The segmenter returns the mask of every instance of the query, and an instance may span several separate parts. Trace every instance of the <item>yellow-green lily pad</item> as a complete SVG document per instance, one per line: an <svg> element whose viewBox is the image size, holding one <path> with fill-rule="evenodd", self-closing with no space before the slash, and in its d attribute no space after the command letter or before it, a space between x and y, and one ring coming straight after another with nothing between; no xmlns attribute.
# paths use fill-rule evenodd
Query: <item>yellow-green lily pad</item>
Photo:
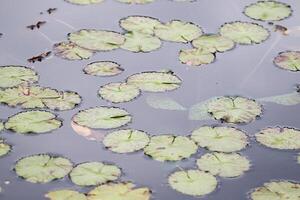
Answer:
<svg viewBox="0 0 300 200"><path fill-rule="evenodd" d="M63 190L59 190L51 191L46 194L45 195L46 198L50 200L87 200L86 196L83 194L73 190L67 189L61 189Z"/></svg>
<svg viewBox="0 0 300 200"><path fill-rule="evenodd" d="M87 66L85 66L83 70L85 74L96 76L100 76L104 77L113 76L117 75L123 72L124 70L118 63L110 61L99 61L88 64Z"/></svg>
<svg viewBox="0 0 300 200"><path fill-rule="evenodd" d="M207 49L202 49L195 48L191 49L184 49L180 50L179 57L179 61L180 59L181 63L186 64L192 66L197 66L205 64L209 64L213 62L215 59L215 55L212 53Z"/></svg>
<svg viewBox="0 0 300 200"><path fill-rule="evenodd" d="M121 19L120 22L119 21L121 27L125 30L131 32L139 32L145 34L154 34L154 27L159 24L160 24L160 21L157 19L151 17L145 16L128 16L128 17Z"/></svg>
<svg viewBox="0 0 300 200"><path fill-rule="evenodd" d="M192 41L192 44L195 48L202 49L206 50L212 53L219 52L224 52L232 49L235 47L235 43L231 40L218 34L210 34L206 35L203 35L197 38Z"/></svg>
<svg viewBox="0 0 300 200"><path fill-rule="evenodd" d="M71 42L62 42L54 44L53 50L55 55L64 59L71 60L79 60L88 59L92 56L94 52L93 51L82 48Z"/></svg>
<svg viewBox="0 0 300 200"><path fill-rule="evenodd" d="M285 51L287 52L282 52L277 55L274 60L274 64L280 68L283 69L288 70L293 72L297 72L300 71L300 51Z"/></svg>

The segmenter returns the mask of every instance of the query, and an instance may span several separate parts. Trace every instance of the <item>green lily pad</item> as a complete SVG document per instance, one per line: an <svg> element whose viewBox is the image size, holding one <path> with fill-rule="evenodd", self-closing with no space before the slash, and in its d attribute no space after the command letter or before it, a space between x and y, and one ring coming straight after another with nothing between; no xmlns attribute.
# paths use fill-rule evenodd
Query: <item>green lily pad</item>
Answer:
<svg viewBox="0 0 300 200"><path fill-rule="evenodd" d="M293 150L300 149L300 130L295 129L286 127L285 128L277 127L271 127L262 130L259 132L255 134L256 140L262 144L268 147L278 149L288 149Z"/></svg>
<svg viewBox="0 0 300 200"><path fill-rule="evenodd" d="M117 166L108 164L105 164L101 162L86 162L88 163L83 163L78 165L74 168L72 170L70 174L70 177L73 183L80 186L91 186L103 184L108 182L117 180L120 176L121 175L121 171Z"/></svg>
<svg viewBox="0 0 300 200"><path fill-rule="evenodd" d="M64 190L57 190L49 192L46 195L45 193L45 197L49 199L50 200L87 200L87 199L85 195L76 191L71 190L67 189L62 189Z"/></svg>
<svg viewBox="0 0 300 200"><path fill-rule="evenodd" d="M15 166L15 171L17 175L23 178L27 181L33 183L47 183L57 179L60 179L66 176L72 169L73 165L71 161L65 158L57 156L53 156L46 154L41 154L37 155L34 155L22 158L23 159L18 160Z"/></svg>
<svg viewBox="0 0 300 200"><path fill-rule="evenodd" d="M121 130L115 131L106 135L103 141L104 146L110 150L117 153L129 153L141 150L142 149L149 143L149 136L145 132L137 130L129 129L123 129Z"/></svg>
<svg viewBox="0 0 300 200"><path fill-rule="evenodd" d="M111 102L116 103L128 102L136 98L140 95L141 92L140 89L135 86L131 84L125 83L110 83L103 86L101 86L98 92L101 98Z"/></svg>
<svg viewBox="0 0 300 200"><path fill-rule="evenodd" d="M68 38L70 41L83 48L96 51L106 51L113 50L118 48L125 42L125 38L119 33L110 31L100 30L87 29L87 30L83 29L76 32L68 34Z"/></svg>
<svg viewBox="0 0 300 200"><path fill-rule="evenodd" d="M232 49L235 47L235 43L231 40L218 34L211 34L207 35L203 35L197 38L192 41L192 44L195 48L202 49L206 50L212 53L219 52L224 52Z"/></svg>
<svg viewBox="0 0 300 200"><path fill-rule="evenodd" d="M159 24L160 24L160 21L157 19L151 17L145 16L130 16L120 20L120 26L125 30L131 32L138 32L144 34L154 34L154 27Z"/></svg>
<svg viewBox="0 0 300 200"><path fill-rule="evenodd" d="M242 44L258 44L266 40L269 36L269 31L265 28L262 26L254 23L246 22L233 22L229 23L225 23L220 29L220 33L221 35L230 39L237 43Z"/></svg>
<svg viewBox="0 0 300 200"><path fill-rule="evenodd" d="M168 181L171 187L175 190L184 194L194 196L202 196L208 194L212 192L216 189L218 183L216 178L212 175L209 173L197 170L188 170L184 171L179 171L175 172L169 176Z"/></svg>
<svg viewBox="0 0 300 200"><path fill-rule="evenodd" d="M179 57L179 61L180 59L181 63L186 64L192 66L198 66L204 64L208 64L212 63L215 59L215 55L207 50L205 49L200 49L195 48L191 49L184 49L180 50Z"/></svg>
<svg viewBox="0 0 300 200"><path fill-rule="evenodd" d="M262 114L262 106L260 105L254 100L242 97L227 97L223 96L225 97L220 97L216 99L211 100L208 104L208 111L215 119L224 121L228 123L249 123L254 120Z"/></svg>
<svg viewBox="0 0 300 200"><path fill-rule="evenodd" d="M131 116L128 112L123 109L114 107L94 107L96 108L92 108L84 110L79 111L76 115L73 116L73 122L81 126L84 126L89 128L102 129L110 129L117 128L123 126L127 124L131 121L132 117Z"/></svg>
<svg viewBox="0 0 300 200"><path fill-rule="evenodd" d="M178 161L183 159L188 158L193 154L196 153L198 148L196 144L191 140L187 137L183 136L165 135L158 135L160 136L155 136L151 137L150 142L144 149L144 153L149 156L153 159L159 161Z"/></svg>
<svg viewBox="0 0 300 200"><path fill-rule="evenodd" d="M274 60L274 64L279 67L283 69L295 72L300 71L300 51L285 51L287 52L282 52L277 55Z"/></svg>
<svg viewBox="0 0 300 200"><path fill-rule="evenodd" d="M290 6L284 3L275 1L258 1L258 2L251 4L245 7L244 14L249 17L256 20L269 21L277 21L282 20L292 15L292 10Z"/></svg>
<svg viewBox="0 0 300 200"><path fill-rule="evenodd" d="M146 4L154 2L154 0L116 0L119 2L129 4Z"/></svg>
<svg viewBox="0 0 300 200"><path fill-rule="evenodd" d="M117 200L146 200L150 200L151 196L151 192L148 187L135 188L137 187L133 184L129 182L125 183L113 183L101 185L97 187L92 190L87 194L88 200Z"/></svg>
<svg viewBox="0 0 300 200"><path fill-rule="evenodd" d="M58 98L54 98L44 99L43 101L44 103L49 109L62 111L66 110L70 110L74 108L81 103L81 98L79 94L75 92L70 91L66 91L64 92L60 92L60 93Z"/></svg>
<svg viewBox="0 0 300 200"><path fill-rule="evenodd" d="M61 43L54 44L53 50L55 55L62 58L69 60L79 60L88 59L93 55L93 51L92 51L82 48L71 42L59 42Z"/></svg>
<svg viewBox="0 0 300 200"><path fill-rule="evenodd" d="M236 153L227 154L223 153L207 153L197 160L197 165L199 169L221 177L237 177L242 175L242 174L250 169L250 162L247 158L240 155Z"/></svg>
<svg viewBox="0 0 300 200"><path fill-rule="evenodd" d="M289 93L287 94L279 95L268 97L266 97L258 99L259 101L266 102L270 102L282 105L289 106L300 104L300 94L297 90L296 92Z"/></svg>
<svg viewBox="0 0 300 200"><path fill-rule="evenodd" d="M1 66L0 69L0 87L5 88L10 87L14 87L23 84L29 84L37 82L39 78L38 77L37 73L32 69L22 66Z"/></svg>
<svg viewBox="0 0 300 200"><path fill-rule="evenodd" d="M66 0L67 2L80 5L84 5L95 4L103 2L103 0Z"/></svg>
<svg viewBox="0 0 300 200"><path fill-rule="evenodd" d="M35 111L31 111L21 112L8 118L7 122L5 124L5 128L14 132L22 134L26 134L43 133L49 132L59 128L63 125L61 121L57 119L56 115L50 112L37 110Z"/></svg>
<svg viewBox="0 0 300 200"><path fill-rule="evenodd" d="M183 111L187 109L186 108L171 98L169 97L164 96L150 95L152 96L147 96L146 101L149 106L156 109L171 110Z"/></svg>
<svg viewBox="0 0 300 200"><path fill-rule="evenodd" d="M171 73L159 72L141 72L143 73L134 74L128 77L127 79L127 83L135 85L143 91L152 92L161 92L174 90L180 87L182 81L175 75Z"/></svg>
<svg viewBox="0 0 300 200"><path fill-rule="evenodd" d="M0 157L1 157L8 154L11 150L12 148L9 144L5 143L5 142L4 140L0 138Z"/></svg>
<svg viewBox="0 0 300 200"><path fill-rule="evenodd" d="M217 127L203 126L198 129L194 130L191 137L200 147L206 148L211 151L226 152L232 152L241 150L247 146L248 144L247 137L245 133L235 128L229 127Z"/></svg>
<svg viewBox="0 0 300 200"><path fill-rule="evenodd" d="M185 22L177 20L173 20L165 24L160 24L156 25L154 31L156 36L163 40L175 42L178 42L187 43L197 38L202 35L202 29L198 26L190 22Z"/></svg>
<svg viewBox="0 0 300 200"><path fill-rule="evenodd" d="M96 76L104 76L102 77L110 76L114 76L119 74L123 72L124 70L125 69L121 68L119 64L111 61L98 61L89 64L86 66L85 66L83 70L85 74Z"/></svg>

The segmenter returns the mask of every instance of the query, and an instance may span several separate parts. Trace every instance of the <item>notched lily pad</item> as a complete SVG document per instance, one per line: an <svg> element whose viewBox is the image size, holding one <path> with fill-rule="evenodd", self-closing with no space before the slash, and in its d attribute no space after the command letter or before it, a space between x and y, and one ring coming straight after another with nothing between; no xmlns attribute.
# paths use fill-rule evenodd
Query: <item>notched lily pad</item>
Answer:
<svg viewBox="0 0 300 200"><path fill-rule="evenodd" d="M103 0L64 0L70 3L81 5L84 5L95 4L103 2Z"/></svg>
<svg viewBox="0 0 300 200"><path fill-rule="evenodd" d="M282 52L277 55L273 61L275 65L283 69L295 72L300 71L300 51L285 51L287 52Z"/></svg>
<svg viewBox="0 0 300 200"><path fill-rule="evenodd" d="M139 32L145 34L154 34L154 27L159 24L160 24L160 21L158 19L146 16L130 16L120 20L120 26L125 30L131 32Z"/></svg>
<svg viewBox="0 0 300 200"><path fill-rule="evenodd" d="M173 99L169 97L165 96L149 95L151 96L147 96L146 101L149 106L156 109L171 110L183 111L187 109L179 103L177 102Z"/></svg>
<svg viewBox="0 0 300 200"><path fill-rule="evenodd" d="M43 101L44 103L49 109L62 111L66 110L70 110L74 108L81 103L81 98L79 94L75 92L69 91L65 91L63 92L59 92L59 96L58 98L54 98L44 99Z"/></svg>
<svg viewBox="0 0 300 200"><path fill-rule="evenodd" d="M85 66L83 70L85 74L96 76L104 76L102 77L110 76L114 76L119 74L123 72L124 70L125 69L121 68L119 64L111 61L98 61L89 64L86 66Z"/></svg>
<svg viewBox="0 0 300 200"><path fill-rule="evenodd" d="M197 66L205 64L209 64L213 62L215 59L215 55L208 50L206 49L200 49L195 48L191 49L184 49L180 50L179 57L179 61L180 59L181 63L186 64L192 66Z"/></svg>
<svg viewBox="0 0 300 200"><path fill-rule="evenodd" d="M57 190L48 192L48 193L44 196L50 200L87 200L86 196L83 194L73 190L65 189L61 189L63 190Z"/></svg>
<svg viewBox="0 0 300 200"><path fill-rule="evenodd" d="M212 53L219 52L224 52L232 49L235 47L235 43L231 40L218 34L211 34L207 35L203 35L193 40L192 43L193 46L199 49L203 49L208 51Z"/></svg>
<svg viewBox="0 0 300 200"><path fill-rule="evenodd" d="M11 150L13 148L2 139L0 137L0 157L7 155Z"/></svg>
<svg viewBox="0 0 300 200"><path fill-rule="evenodd" d="M88 59L93 55L93 51L82 48L71 42L62 42L54 44L53 50L55 55L64 59L73 60L79 60Z"/></svg>

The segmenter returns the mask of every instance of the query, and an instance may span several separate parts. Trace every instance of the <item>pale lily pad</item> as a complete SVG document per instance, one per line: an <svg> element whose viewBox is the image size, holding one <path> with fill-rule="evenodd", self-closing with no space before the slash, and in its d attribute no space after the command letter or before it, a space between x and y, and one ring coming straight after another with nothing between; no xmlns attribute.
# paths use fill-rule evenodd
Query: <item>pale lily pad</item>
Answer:
<svg viewBox="0 0 300 200"><path fill-rule="evenodd" d="M58 98L52 98L44 99L43 102L49 109L62 111L66 110L70 110L74 108L81 103L81 98L79 94L75 92L70 91L66 91L64 92L60 92Z"/></svg>
<svg viewBox="0 0 300 200"><path fill-rule="evenodd" d="M0 69L0 87L4 88L17 86L21 84L29 84L37 82L39 78L38 77L37 73L32 69L22 66L1 66Z"/></svg>
<svg viewBox="0 0 300 200"><path fill-rule="evenodd" d="M120 20L120 26L125 30L131 32L139 32L145 34L154 34L154 27L159 24L160 24L160 21L157 19L151 17L145 16L130 16Z"/></svg>
<svg viewBox="0 0 300 200"><path fill-rule="evenodd" d="M229 23L225 23L220 29L220 33L221 35L230 39L237 43L242 44L258 44L266 40L269 36L269 31L265 28L262 26L254 23L246 22L233 22Z"/></svg>
<svg viewBox="0 0 300 200"><path fill-rule="evenodd" d="M104 76L102 77L110 76L114 76L119 74L123 72L124 70L125 69L121 68L119 64L111 61L96 61L98 62L94 62L87 65L83 70L86 74L96 76Z"/></svg>
<svg viewBox="0 0 300 200"><path fill-rule="evenodd" d="M89 128L102 129L108 129L117 128L123 126L127 124L131 121L132 117L131 116L128 112L123 109L114 107L94 107L96 108L92 108L84 110L79 111L73 118L73 122L81 126L84 126Z"/></svg>
<svg viewBox="0 0 300 200"><path fill-rule="evenodd" d="M285 128L277 127L271 127L262 130L259 132L255 134L256 140L262 144L266 146L271 148L280 149L295 150L300 149L300 130L295 129L286 127Z"/></svg>
<svg viewBox="0 0 300 200"><path fill-rule="evenodd" d="M89 30L83 29L76 32L68 34L68 39L72 42L81 47L84 48L91 50L98 51L107 51L119 48L125 41L125 38L119 33L111 31L99 30L87 29Z"/></svg>
<svg viewBox="0 0 300 200"><path fill-rule="evenodd" d="M202 29L198 26L190 22L185 22L177 20L173 20L165 24L160 24L156 25L154 30L156 37L157 35L160 39L168 41L177 42L187 43L193 40L202 35Z"/></svg>
<svg viewBox="0 0 300 200"><path fill-rule="evenodd" d="M88 59L93 55L93 51L92 51L82 48L71 42L59 42L61 43L54 44L53 50L55 55L62 58L70 60L79 60Z"/></svg>
<svg viewBox="0 0 300 200"><path fill-rule="evenodd" d="M149 106L156 109L171 110L183 111L187 109L186 108L177 102L173 99L169 97L165 96L149 95L151 96L147 96L146 101Z"/></svg>
<svg viewBox="0 0 300 200"><path fill-rule="evenodd" d="M104 146L110 150L117 153L129 153L141 150L142 149L149 143L149 136L145 132L137 130L129 129L123 129L121 130L115 131L106 135L103 141Z"/></svg>
<svg viewBox="0 0 300 200"><path fill-rule="evenodd" d="M40 154L38 155L34 155L26 157L23 158L18 161L17 162L15 166L15 171L17 175L25 179L26 181L34 183L47 183L57 179L60 179L66 176L72 169L73 165L71 161L65 158L57 156L53 156L45 154Z"/></svg>
<svg viewBox="0 0 300 200"><path fill-rule="evenodd" d="M183 136L165 135L158 135L160 136L155 136L151 137L150 142L144 149L144 153L152 158L152 159L160 161L178 161L187 158L189 158L192 154L196 153L198 148L196 144L191 140L187 137Z"/></svg>
<svg viewBox="0 0 300 200"><path fill-rule="evenodd" d="M116 0L119 2L129 4L147 4L155 1L153 0Z"/></svg>
<svg viewBox="0 0 300 200"><path fill-rule="evenodd" d="M76 191L67 189L62 189L64 190L57 190L49 192L46 195L45 193L45 197L49 199L50 200L87 200L86 196L83 194Z"/></svg>
<svg viewBox="0 0 300 200"><path fill-rule="evenodd" d="M294 92L290 93L281 95L272 96L270 97L266 97L258 99L259 101L266 102L270 102L282 105L289 106L300 104L300 93L298 92Z"/></svg>
<svg viewBox="0 0 300 200"><path fill-rule="evenodd" d="M194 196L202 196L208 194L212 192L216 189L218 183L216 178L212 175L209 173L197 170L188 170L184 171L179 171L175 172L169 176L168 181L168 182L173 189L184 194Z"/></svg>
<svg viewBox="0 0 300 200"><path fill-rule="evenodd" d="M262 114L262 106L259 104L254 100L242 97L219 97L219 98L212 100L208 103L208 111L215 119L224 121L228 123L249 123L254 120Z"/></svg>
<svg viewBox="0 0 300 200"><path fill-rule="evenodd" d="M129 32L124 35L126 40L125 39L125 43L120 47L123 49L125 49L134 52L148 52L156 50L161 47L161 41L160 39L156 37L151 35L138 32Z"/></svg>
<svg viewBox="0 0 300 200"><path fill-rule="evenodd" d="M56 115L50 112L37 110L35 111L31 111L21 112L17 114L10 117L9 118L5 124L5 128L14 132L22 134L26 134L43 133L49 132L59 128L63 125L61 121L57 119Z"/></svg>
<svg viewBox="0 0 300 200"><path fill-rule="evenodd" d="M199 169L221 177L237 177L242 175L242 174L250 169L250 162L247 158L240 155L236 153L227 154L223 153L207 153L197 160L197 165Z"/></svg>
<svg viewBox="0 0 300 200"><path fill-rule="evenodd" d="M116 103L128 102L136 98L140 95L141 92L139 88L131 84L125 83L110 83L103 86L101 86L98 92L101 98L111 102Z"/></svg>
<svg viewBox="0 0 300 200"><path fill-rule="evenodd" d="M206 49L200 49L194 48L192 49L184 49L180 50L179 57L179 61L180 59L181 63L186 64L192 66L197 66L205 64L209 64L213 62L215 59L215 55Z"/></svg>
<svg viewBox="0 0 300 200"><path fill-rule="evenodd" d="M283 69L295 72L300 71L300 51L285 51L287 52L282 52L277 55L274 60L274 64L279 67Z"/></svg>
<svg viewBox="0 0 300 200"><path fill-rule="evenodd" d="M6 144L4 140L0 138L0 157L1 157L8 154L11 150L12 147L8 144L7 143Z"/></svg>
<svg viewBox="0 0 300 200"><path fill-rule="evenodd" d="M84 5L95 4L103 2L103 0L66 0L67 2L80 5Z"/></svg>
<svg viewBox="0 0 300 200"><path fill-rule="evenodd" d="M288 17L292 14L292 10L290 6L284 3L275 1L259 1L257 2L249 5L245 8L244 13L247 16L251 18L256 20L269 21L277 21L282 20Z"/></svg>
<svg viewBox="0 0 300 200"><path fill-rule="evenodd" d="M121 175L121 171L117 166L108 164L105 164L101 162L86 162L88 163L83 163L78 165L74 168L72 170L70 174L70 177L73 183L80 186L91 186L103 184L108 182L117 180L120 176Z"/></svg>
<svg viewBox="0 0 300 200"><path fill-rule="evenodd" d="M217 127L203 126L198 129L194 130L191 137L200 147L206 148L211 151L226 152L230 152L239 151L246 147L248 144L247 137L245 133L235 128L229 127Z"/></svg>
<svg viewBox="0 0 300 200"><path fill-rule="evenodd" d="M127 83L132 84L138 87L143 91L154 92L161 92L174 90L180 87L182 81L175 75L171 73L159 72L141 72L143 73L134 74L128 77L127 79Z"/></svg>
<svg viewBox="0 0 300 200"><path fill-rule="evenodd" d="M224 52L232 49L235 47L235 43L231 40L218 34L212 34L208 35L203 35L193 40L192 43L193 46L199 49L203 49L208 51L212 53L219 52Z"/></svg>

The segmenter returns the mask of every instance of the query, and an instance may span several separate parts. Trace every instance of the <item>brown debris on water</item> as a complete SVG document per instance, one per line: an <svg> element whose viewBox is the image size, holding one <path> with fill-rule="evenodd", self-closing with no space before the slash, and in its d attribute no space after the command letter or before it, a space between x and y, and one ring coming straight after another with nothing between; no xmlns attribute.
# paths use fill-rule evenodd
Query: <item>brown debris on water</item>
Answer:
<svg viewBox="0 0 300 200"><path fill-rule="evenodd" d="M38 21L36 24L28 25L27 28L32 30L37 29L39 29L41 26L46 24L46 21Z"/></svg>
<svg viewBox="0 0 300 200"><path fill-rule="evenodd" d="M40 62L46 58L46 57L50 56L51 52L52 51L47 51L49 52L45 52L37 56L34 56L26 60L29 62L32 63L38 62L36 61Z"/></svg>

